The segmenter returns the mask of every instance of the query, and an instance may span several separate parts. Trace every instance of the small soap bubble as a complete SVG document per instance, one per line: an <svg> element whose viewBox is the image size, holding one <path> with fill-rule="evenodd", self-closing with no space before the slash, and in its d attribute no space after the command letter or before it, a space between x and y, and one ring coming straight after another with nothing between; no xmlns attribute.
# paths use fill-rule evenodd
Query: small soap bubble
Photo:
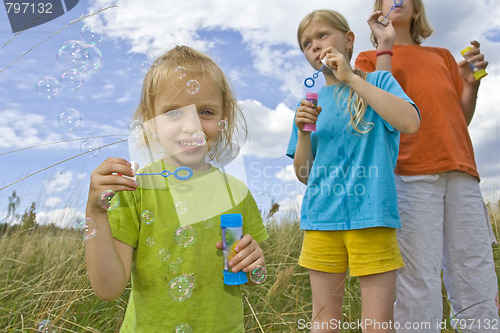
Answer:
<svg viewBox="0 0 500 333"><path fill-rule="evenodd" d="M67 91L72 92L76 91L78 89L83 85L84 79L84 78L80 71L77 70L73 68L70 68L62 74L60 79L61 85L62 88Z"/></svg>
<svg viewBox="0 0 500 333"><path fill-rule="evenodd" d="M50 320L42 320L37 327L37 329L36 333L53 333L54 331L53 326Z"/></svg>
<svg viewBox="0 0 500 333"><path fill-rule="evenodd" d="M192 140L195 145L201 146L205 144L207 140L207 138L206 134L202 131L198 131L194 133L192 137Z"/></svg>
<svg viewBox="0 0 500 333"><path fill-rule="evenodd" d="M180 270L180 265L174 262L171 262L169 266L169 272L171 275L175 275L179 274Z"/></svg>
<svg viewBox="0 0 500 333"><path fill-rule="evenodd" d="M68 108L60 113L58 117L59 126L64 129L68 131L71 131L80 126L82 119L81 115L77 110L72 108Z"/></svg>
<svg viewBox="0 0 500 333"><path fill-rule="evenodd" d="M190 325L186 323L181 323L175 327L175 333L192 333L193 331Z"/></svg>
<svg viewBox="0 0 500 333"><path fill-rule="evenodd" d="M49 100L54 98L59 95L61 88L60 83L54 78L50 76L46 76L37 83L36 88L38 95Z"/></svg>
<svg viewBox="0 0 500 333"><path fill-rule="evenodd" d="M222 132L226 130L228 126L228 124L227 120L224 119L218 122L218 130Z"/></svg>
<svg viewBox="0 0 500 333"><path fill-rule="evenodd" d="M174 71L175 76L179 79L183 79L186 75L187 73L186 69L182 66L178 66Z"/></svg>
<svg viewBox="0 0 500 333"><path fill-rule="evenodd" d="M104 38L104 29L101 24L100 24L96 22L86 22L82 27L80 33L80 35L82 39L86 43L90 45L95 45L101 42Z"/></svg>
<svg viewBox="0 0 500 333"><path fill-rule="evenodd" d="M155 218L153 213L151 211L147 210L141 213L141 222L147 225L149 225L153 223Z"/></svg>
<svg viewBox="0 0 500 333"><path fill-rule="evenodd" d="M97 233L97 226L94 220L88 217L83 217L81 218L77 218L75 225L75 229L82 235L82 240L87 240L91 239L95 237Z"/></svg>
<svg viewBox="0 0 500 333"><path fill-rule="evenodd" d="M99 154L100 150L100 145L98 141L93 138L88 138L84 140L83 140L81 144L80 149L81 153L86 155L88 158L92 158Z"/></svg>
<svg viewBox="0 0 500 333"><path fill-rule="evenodd" d="M212 228L215 224L215 219L213 218L208 218L204 220L203 221L203 225L206 230L207 228L207 230Z"/></svg>
<svg viewBox="0 0 500 333"><path fill-rule="evenodd" d="M114 209L117 208L120 202L119 197L115 191L111 190L105 190L100 194L99 199L99 203L104 209L109 211Z"/></svg>
<svg viewBox="0 0 500 333"><path fill-rule="evenodd" d="M186 214L188 210L188 206L187 202L183 201L179 201L175 203L175 205L176 211L178 215L182 215Z"/></svg>
<svg viewBox="0 0 500 333"><path fill-rule="evenodd" d="M185 274L173 278L169 283L168 295L175 301L180 302L184 301L190 297L195 286L194 278L191 275Z"/></svg>
<svg viewBox="0 0 500 333"><path fill-rule="evenodd" d="M153 238L149 236L148 236L145 241L146 241L146 243L149 247L153 247L155 244L155 242Z"/></svg>
<svg viewBox="0 0 500 333"><path fill-rule="evenodd" d="M84 71L87 73L95 72L99 70L102 66L103 60L102 54L98 48L94 45L87 45L89 56L88 65L86 70Z"/></svg>
<svg viewBox="0 0 500 333"><path fill-rule="evenodd" d="M62 46L59 50L57 54L57 59L60 66L66 70L72 68L82 72L88 68L90 55L88 49L87 44L81 41L71 40L64 42Z"/></svg>
<svg viewBox="0 0 500 333"><path fill-rule="evenodd" d="M190 226L181 226L175 231L174 238L177 243L182 246L186 248L192 245L196 242L196 231Z"/></svg>
<svg viewBox="0 0 500 333"><path fill-rule="evenodd" d="M195 94L199 92L200 88L200 83L196 80L188 80L185 86L187 92L191 94Z"/></svg>
<svg viewBox="0 0 500 333"><path fill-rule="evenodd" d="M264 266L260 265L257 266L257 267L250 272L249 277L255 284L260 284L264 282L267 278L267 271Z"/></svg>
<svg viewBox="0 0 500 333"><path fill-rule="evenodd" d="M159 250L158 255L159 259L164 262L168 260L170 257L170 252L167 248L163 248Z"/></svg>
<svg viewBox="0 0 500 333"><path fill-rule="evenodd" d="M147 73L148 72L150 67L151 67L151 61L147 60L146 59L143 63L142 61L141 68L144 73Z"/></svg>

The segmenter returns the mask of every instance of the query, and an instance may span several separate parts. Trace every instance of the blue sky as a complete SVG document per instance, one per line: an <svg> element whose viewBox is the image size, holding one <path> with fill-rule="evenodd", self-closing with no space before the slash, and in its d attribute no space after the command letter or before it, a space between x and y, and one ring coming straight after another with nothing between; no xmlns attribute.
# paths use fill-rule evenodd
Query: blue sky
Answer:
<svg viewBox="0 0 500 333"><path fill-rule="evenodd" d="M296 181L291 168L291 160L284 156L291 128L294 110L298 100L307 92L319 88L306 89L301 82L313 73L296 44L296 28L302 17L316 8L333 8L346 16L356 36L354 58L360 50L372 49L366 20L372 9L366 0L340 1L309 0L243 1L220 0L208 2L201 0L184 1L80 0L79 4L68 13L50 22L23 32L14 38L4 9L0 8L0 159L1 164L0 193L0 220L5 216L9 197L14 189L22 199L20 213L36 200L39 221L68 223L84 211L90 172L108 156L128 157L127 143L120 143L103 148L92 158L80 156L47 169L12 185L8 185L30 174L79 154L83 137L100 136L94 144L105 145L127 138L130 118L138 102L144 69L142 64L176 44L185 44L206 52L220 65L232 82L249 126L249 139L242 149L241 160L245 166L247 182L262 209L266 209L273 199L281 204L282 211L298 209L304 187ZM435 34L423 44L448 48L459 59L461 50L473 39L478 39L489 63L488 76L482 81L475 117L470 127L484 196L489 201L499 200L500 172L499 142L500 138L500 94L500 61L498 54L500 39L500 7L499 1L481 0L462 3L458 7L455 0L424 1ZM102 54L103 64L99 71L85 75L82 87L74 92L63 91L53 99L44 99L37 94L35 84L45 76L59 77L65 71L58 65L56 54L65 41L81 39L80 31L84 23L79 21L49 38L55 32L81 17L111 6L115 6L91 17L103 25L105 37L97 46ZM58 115L67 108L77 109L83 117L81 126L70 132L58 125ZM25 149L37 145L42 147Z"/></svg>

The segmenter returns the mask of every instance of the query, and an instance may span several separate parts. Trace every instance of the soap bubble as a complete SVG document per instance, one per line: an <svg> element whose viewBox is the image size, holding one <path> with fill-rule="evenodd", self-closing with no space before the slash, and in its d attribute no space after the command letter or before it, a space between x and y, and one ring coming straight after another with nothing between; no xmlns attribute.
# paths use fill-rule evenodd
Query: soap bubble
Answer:
<svg viewBox="0 0 500 333"><path fill-rule="evenodd" d="M170 251L166 248L161 248L163 249L159 250L158 255L159 259L164 262L168 260L170 257Z"/></svg>
<svg viewBox="0 0 500 333"><path fill-rule="evenodd" d="M146 243L149 247L153 247L155 244L155 242L153 238L149 236L150 237L147 237L145 241L146 241Z"/></svg>
<svg viewBox="0 0 500 333"><path fill-rule="evenodd" d="M92 219L88 217L84 217L82 218L77 218L75 226L75 229L79 231L82 235L83 240L88 240L95 237L97 233L97 226L93 219Z"/></svg>
<svg viewBox="0 0 500 333"><path fill-rule="evenodd" d="M54 78L50 76L46 76L37 83L36 88L38 95L42 97L50 100L57 96L60 92L61 88L60 83Z"/></svg>
<svg viewBox="0 0 500 333"><path fill-rule="evenodd" d="M148 60L144 61L141 65L142 70L145 74L146 73L148 72L150 67L151 67L152 62Z"/></svg>
<svg viewBox="0 0 500 333"><path fill-rule="evenodd" d="M185 86L187 92L191 94L195 94L199 92L200 88L200 83L196 80L188 80Z"/></svg>
<svg viewBox="0 0 500 333"><path fill-rule="evenodd" d="M154 214L151 211L147 210L146 210L141 213L141 222L147 225L149 225L154 222L155 216L154 218Z"/></svg>
<svg viewBox="0 0 500 333"><path fill-rule="evenodd" d="M85 71L88 68L90 55L86 44L80 41L73 40L69 40L64 42L62 47L58 50L57 57L58 62L62 68L67 69L73 68L81 72Z"/></svg>
<svg viewBox="0 0 500 333"><path fill-rule="evenodd" d="M100 145L98 141L93 138L88 138L83 141L82 142L80 148L81 153L86 155L88 158L92 158L99 154L100 150Z"/></svg>
<svg viewBox="0 0 500 333"><path fill-rule="evenodd" d="M213 218L208 218L203 221L203 225L205 229L211 229L215 224L215 219Z"/></svg>
<svg viewBox="0 0 500 333"><path fill-rule="evenodd" d="M95 45L99 43L103 40L104 36L104 29L101 24L100 24L96 22L86 22L82 27L80 33L80 35L82 39L86 43L90 45Z"/></svg>
<svg viewBox="0 0 500 333"><path fill-rule="evenodd" d="M227 120L224 119L218 122L218 130L222 132L227 129L228 125L228 124Z"/></svg>
<svg viewBox="0 0 500 333"><path fill-rule="evenodd" d="M193 331L190 325L186 323L181 323L175 327L175 333L192 333Z"/></svg>
<svg viewBox="0 0 500 333"><path fill-rule="evenodd" d="M62 74L60 79L61 85L61 87L67 91L72 92L73 92L80 88L83 84L84 80L83 76L80 71L77 70L73 68L70 68Z"/></svg>
<svg viewBox="0 0 500 333"><path fill-rule="evenodd" d="M181 66L178 66L174 71L175 76L179 79L183 79L186 76L187 72L185 68Z"/></svg>
<svg viewBox="0 0 500 333"><path fill-rule="evenodd" d="M178 215L182 215L186 214L188 210L188 206L187 202L183 201L179 201L175 203L175 205L176 211Z"/></svg>
<svg viewBox="0 0 500 333"><path fill-rule="evenodd" d="M192 140L195 145L201 146L205 144L207 140L207 138L206 134L202 131L198 131L194 133L192 137Z"/></svg>
<svg viewBox="0 0 500 333"><path fill-rule="evenodd" d="M58 120L60 127L66 130L71 131L80 126L82 119L81 115L77 110L72 108L68 108L60 113L58 117Z"/></svg>
<svg viewBox="0 0 500 333"><path fill-rule="evenodd" d="M180 302L184 301L190 297L195 286L195 282L192 276L187 274L183 274L172 279L169 283L169 288L168 293L171 298L175 301Z"/></svg>
<svg viewBox="0 0 500 333"><path fill-rule="evenodd" d="M84 72L94 72L98 71L102 67L103 59L102 54L98 48L96 46L92 45L87 45L89 58L88 60L88 64L87 68Z"/></svg>
<svg viewBox="0 0 500 333"><path fill-rule="evenodd" d="M190 246L194 244L196 240L197 234L196 236L196 231L190 226L181 226L175 231L174 238L177 243L185 248Z"/></svg>
<svg viewBox="0 0 500 333"><path fill-rule="evenodd" d="M115 191L111 190L105 190L100 194L99 199L99 203L104 209L109 211L114 209L117 208L120 202L119 197Z"/></svg>
<svg viewBox="0 0 500 333"><path fill-rule="evenodd" d="M260 265L257 266L257 267L250 272L249 277L255 284L260 284L264 282L267 278L267 271L264 266Z"/></svg>
<svg viewBox="0 0 500 333"><path fill-rule="evenodd" d="M50 333L54 332L53 327L53 326L50 320L42 320L38 326L37 329L36 333Z"/></svg>
<svg viewBox="0 0 500 333"><path fill-rule="evenodd" d="M180 257L176 258L178 259L172 261L169 266L169 272L171 275L175 275L179 274L180 270L180 267L182 262L182 258Z"/></svg>

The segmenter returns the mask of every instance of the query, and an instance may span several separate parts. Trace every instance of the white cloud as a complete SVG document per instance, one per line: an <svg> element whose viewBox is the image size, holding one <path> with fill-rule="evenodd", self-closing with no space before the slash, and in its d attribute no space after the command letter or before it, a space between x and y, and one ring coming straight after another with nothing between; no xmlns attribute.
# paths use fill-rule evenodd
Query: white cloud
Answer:
<svg viewBox="0 0 500 333"><path fill-rule="evenodd" d="M57 207L60 203L63 200L59 197L54 197L54 196L46 199L44 204L45 204L46 207L51 207L49 208Z"/></svg>
<svg viewBox="0 0 500 333"><path fill-rule="evenodd" d="M244 113L248 126L248 142L243 146L242 153L246 155L252 155L265 158L280 156L284 154L290 135L291 127L293 122L294 112L281 103L273 110L263 106L260 102L253 100L240 101L240 106Z"/></svg>
<svg viewBox="0 0 500 333"><path fill-rule="evenodd" d="M64 172L60 172L51 177L49 180L43 181L45 187L46 193L59 193L69 189L72 185L74 175L73 171L68 171Z"/></svg>
<svg viewBox="0 0 500 333"><path fill-rule="evenodd" d="M288 165L284 168L278 171L275 176L276 176L276 178L283 182L294 181L296 181L297 180L293 166L292 164Z"/></svg>
<svg viewBox="0 0 500 333"><path fill-rule="evenodd" d="M64 228L70 228L75 227L76 222L78 218L84 217L84 213L80 211L73 208L65 208L61 209L57 209L48 211L37 212L36 218L39 225L43 225L54 224L57 226Z"/></svg>

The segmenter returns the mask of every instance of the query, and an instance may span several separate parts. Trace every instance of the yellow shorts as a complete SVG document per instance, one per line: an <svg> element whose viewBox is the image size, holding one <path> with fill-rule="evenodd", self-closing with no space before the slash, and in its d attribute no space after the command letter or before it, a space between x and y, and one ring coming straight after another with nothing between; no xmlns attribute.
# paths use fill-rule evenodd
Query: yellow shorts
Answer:
<svg viewBox="0 0 500 333"><path fill-rule="evenodd" d="M361 276L381 273L391 271L403 267L404 263L400 251L397 240L396 232L395 228L379 227L375 227L366 229L326 231L306 230L304 237L299 263L303 267L323 272L334 273L339 273L346 272L349 266L349 274L352 276Z"/></svg>

